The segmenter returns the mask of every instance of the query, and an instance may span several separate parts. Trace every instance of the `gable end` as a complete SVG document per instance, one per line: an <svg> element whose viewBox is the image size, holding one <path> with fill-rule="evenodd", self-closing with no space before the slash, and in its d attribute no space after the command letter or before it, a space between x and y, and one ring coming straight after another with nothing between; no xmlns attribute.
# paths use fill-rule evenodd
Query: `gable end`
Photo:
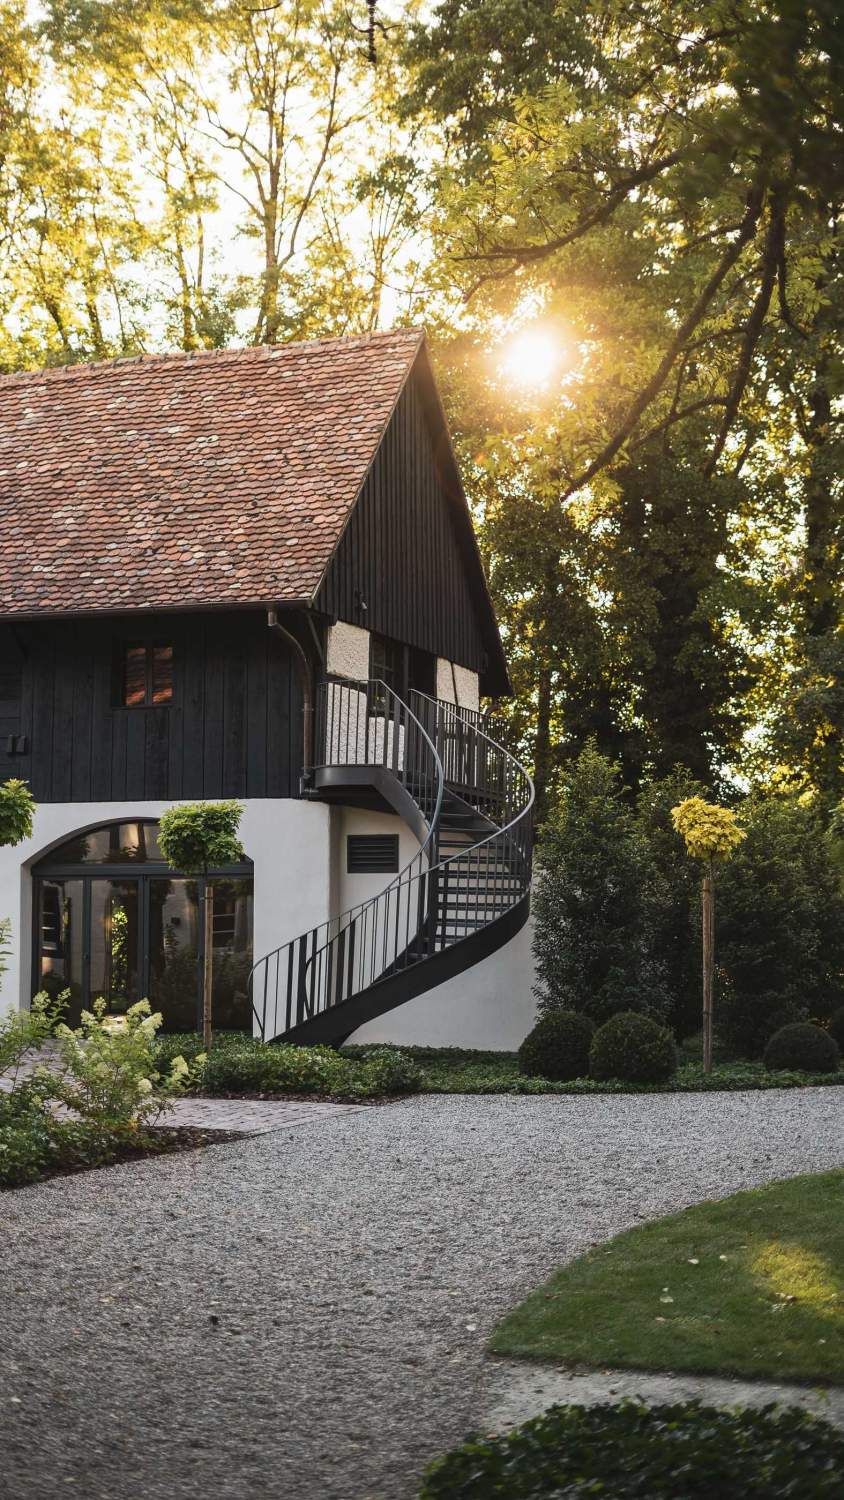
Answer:
<svg viewBox="0 0 844 1500"><path fill-rule="evenodd" d="M406 383L313 604L318 610L467 667L481 676L481 691L496 696L510 691L503 654L468 511L427 360L418 359Z"/></svg>

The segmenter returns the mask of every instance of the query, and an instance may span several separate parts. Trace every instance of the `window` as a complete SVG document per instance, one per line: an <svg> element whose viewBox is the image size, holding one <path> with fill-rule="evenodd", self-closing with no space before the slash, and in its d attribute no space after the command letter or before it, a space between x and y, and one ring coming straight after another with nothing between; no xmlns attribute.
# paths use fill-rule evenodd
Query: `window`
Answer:
<svg viewBox="0 0 844 1500"><path fill-rule="evenodd" d="M431 697L436 697L436 657L430 653L416 648L410 648L409 652L408 673L408 684L410 689L418 691Z"/></svg>
<svg viewBox="0 0 844 1500"><path fill-rule="evenodd" d="M398 873L399 843L398 834L392 835L347 835L347 873L355 874Z"/></svg>
<svg viewBox="0 0 844 1500"><path fill-rule="evenodd" d="M172 872L162 860L155 821L137 819L77 833L44 855L34 867L35 939L34 970L36 985L54 996L71 991L66 1018L77 1025L81 1009L102 996L111 1012L120 1013L141 996L148 996L155 1010L162 1010L167 1030L188 1030L197 1026L201 1012L203 957L202 902L206 881ZM249 976L252 963L252 865L248 859L240 865L212 872L214 1024L219 1028L250 1029Z"/></svg>
<svg viewBox="0 0 844 1500"><path fill-rule="evenodd" d="M373 633L370 638L370 679L378 682L382 682L398 696L402 696L404 671L404 648L398 643ZM382 690L374 688L371 709L382 714L387 706L387 697Z"/></svg>
<svg viewBox="0 0 844 1500"><path fill-rule="evenodd" d="M120 677L120 703L125 707L156 706L171 703L173 698L173 648L171 644L156 642L131 642L123 644Z"/></svg>

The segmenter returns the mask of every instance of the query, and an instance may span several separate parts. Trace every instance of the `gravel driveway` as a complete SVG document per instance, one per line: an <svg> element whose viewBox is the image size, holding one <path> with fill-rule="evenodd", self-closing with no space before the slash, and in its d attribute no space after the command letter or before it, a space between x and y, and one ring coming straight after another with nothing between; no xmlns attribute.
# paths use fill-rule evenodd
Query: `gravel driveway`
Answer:
<svg viewBox="0 0 844 1500"><path fill-rule="evenodd" d="M484 1339L499 1315L559 1262L635 1222L770 1179L844 1163L844 1088L774 1093L582 1098L429 1097L342 1115L202 1152L110 1168L0 1196L0 1488L5 1500L47 1500L73 1493L95 1500L412 1500L423 1463L471 1428L485 1396Z"/></svg>

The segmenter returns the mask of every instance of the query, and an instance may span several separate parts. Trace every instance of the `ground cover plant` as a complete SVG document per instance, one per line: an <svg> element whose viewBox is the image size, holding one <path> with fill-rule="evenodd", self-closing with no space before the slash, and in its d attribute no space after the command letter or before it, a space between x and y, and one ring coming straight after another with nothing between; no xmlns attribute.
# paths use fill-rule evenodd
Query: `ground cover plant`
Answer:
<svg viewBox="0 0 844 1500"><path fill-rule="evenodd" d="M785 1088L844 1084L844 1068L833 1074L767 1070L760 1061L718 1062L707 1076L698 1062L682 1062L675 1076L658 1083L627 1082L614 1078L602 1081L584 1076L563 1081L521 1073L518 1053L457 1048L345 1046L340 1049L265 1044L242 1033L216 1032L205 1068L193 1078L192 1091L213 1095L312 1095L335 1098L361 1099L408 1093L531 1094L581 1094L685 1092ZM190 1060L203 1049L201 1040L195 1033L171 1033L157 1038L159 1066L178 1053Z"/></svg>
<svg viewBox="0 0 844 1500"><path fill-rule="evenodd" d="M760 1061L722 1061L715 1064L711 1073L705 1074L699 1062L683 1061L674 1076L662 1083L631 1083L616 1079L600 1081L586 1077L563 1081L521 1074L517 1053L476 1049L405 1047L402 1053L420 1066L423 1075L419 1091L429 1093L512 1094L616 1094L754 1090L844 1084L844 1068L835 1074L792 1071L769 1072ZM341 1049L344 1056L357 1056L362 1049L352 1046Z"/></svg>
<svg viewBox="0 0 844 1500"><path fill-rule="evenodd" d="M491 1350L511 1356L644 1369L686 1370L844 1385L844 1169L802 1177L733 1195L719 1202L698 1204L676 1215L635 1228L595 1248L562 1269L507 1316L492 1336Z"/></svg>
<svg viewBox="0 0 844 1500"><path fill-rule="evenodd" d="M539 1500L562 1496L575 1500L602 1495L618 1500L767 1500L831 1500L840 1493L840 1477L844 1463L844 1436L829 1424L796 1409L722 1411L693 1402L650 1406L640 1402L623 1402L613 1406L557 1406L506 1435L490 1438L473 1437L428 1467L420 1500L487 1500L498 1495L511 1500Z"/></svg>
<svg viewBox="0 0 844 1500"><path fill-rule="evenodd" d="M363 1047L342 1052L326 1046L300 1047L284 1043L266 1044L243 1033L215 1033L206 1058L194 1075L192 1088L211 1095L314 1095L339 1099L362 1099L417 1092L424 1081L419 1062L399 1048L380 1046ZM160 1067L177 1055L193 1061L202 1050L201 1038L191 1033L160 1036L156 1048Z"/></svg>

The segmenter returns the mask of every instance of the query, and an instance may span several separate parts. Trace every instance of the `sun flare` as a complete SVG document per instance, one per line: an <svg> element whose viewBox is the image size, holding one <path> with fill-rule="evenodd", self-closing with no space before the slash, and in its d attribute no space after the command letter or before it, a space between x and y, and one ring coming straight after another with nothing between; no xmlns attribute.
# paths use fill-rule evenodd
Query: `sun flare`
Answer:
<svg viewBox="0 0 844 1500"><path fill-rule="evenodd" d="M546 385L560 368L564 352L561 342L551 329L534 327L525 329L514 335L504 347L501 368L505 375L511 380L525 386L536 388Z"/></svg>

